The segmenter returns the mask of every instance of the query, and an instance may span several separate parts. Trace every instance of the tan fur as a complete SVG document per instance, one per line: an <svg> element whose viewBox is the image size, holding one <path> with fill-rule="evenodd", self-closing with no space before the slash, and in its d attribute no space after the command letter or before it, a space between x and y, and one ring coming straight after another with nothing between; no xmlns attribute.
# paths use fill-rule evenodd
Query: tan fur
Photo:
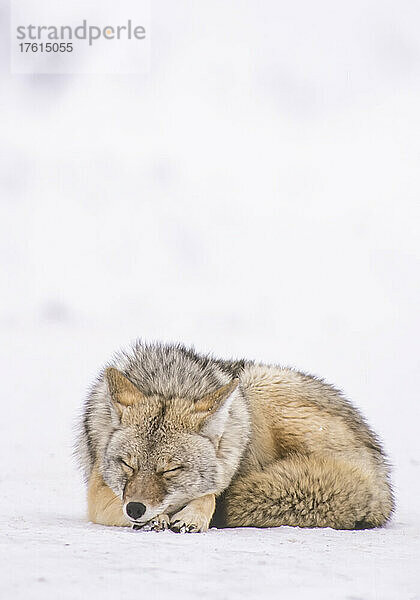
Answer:
<svg viewBox="0 0 420 600"><path fill-rule="evenodd" d="M221 387L215 391L199 399L195 404L195 412L199 413L203 412L207 414L210 413L214 413L221 405L231 394L235 390L240 380L236 378L231 382Z"/></svg>
<svg viewBox="0 0 420 600"><path fill-rule="evenodd" d="M373 526L380 526L383 522L383 504L371 501L375 483L366 473L352 465L334 458L313 455L311 456L296 456L274 462L265 469L251 472L237 479L229 489L226 498L227 524L232 527L239 526L273 527L283 525L305 527L330 527L338 529L354 529L357 524L362 528L366 522ZM388 504L389 511L392 506Z"/></svg>
<svg viewBox="0 0 420 600"><path fill-rule="evenodd" d="M232 526L246 526L269 527L283 525L307 527L331 527L341 529L382 525L389 517L393 508L392 494L386 476L386 467L370 447L371 439L361 426L357 431L345 411L335 411L328 407L328 395L334 396L333 392L316 381L289 370L272 367L252 366L245 372L241 383L250 402L252 425L251 442L238 474L226 493L227 525ZM326 403L325 411L319 411L319 405Z"/></svg>
<svg viewBox="0 0 420 600"><path fill-rule="evenodd" d="M208 494L190 502L180 511L175 514L171 519L171 524L175 530L183 530L190 532L204 532L208 530L215 508L216 502L214 494Z"/></svg>
<svg viewBox="0 0 420 600"><path fill-rule="evenodd" d="M99 524L111 526L127 526L131 525L130 521L123 515L123 506L122 502L106 484L96 468L93 468L88 485L88 517L90 521Z"/></svg>
<svg viewBox="0 0 420 600"><path fill-rule="evenodd" d="M108 368L106 371L106 377L111 397L118 412L121 415L124 409L135 405L144 398L140 391L115 368Z"/></svg>
<svg viewBox="0 0 420 600"><path fill-rule="evenodd" d="M163 478L157 473L150 473L143 477L130 478L127 483L124 490L123 499L124 502L128 501L141 502L153 506L159 506L165 498L165 488Z"/></svg>

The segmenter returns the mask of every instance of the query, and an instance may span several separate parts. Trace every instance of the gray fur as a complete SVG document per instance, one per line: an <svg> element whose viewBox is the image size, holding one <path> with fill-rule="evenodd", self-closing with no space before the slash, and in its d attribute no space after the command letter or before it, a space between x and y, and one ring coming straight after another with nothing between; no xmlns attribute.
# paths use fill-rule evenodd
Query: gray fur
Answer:
<svg viewBox="0 0 420 600"><path fill-rule="evenodd" d="M214 359L209 356L200 355L180 344L165 345L158 343L149 344L137 341L131 350L116 353L112 360L107 363L92 386L84 407L82 421L80 425L75 448L75 454L87 482L96 459L102 455L112 431L118 424L112 411L110 395L104 377L106 367L116 367L146 396L158 395L167 400L176 397L183 397L193 402L210 392L227 383L243 368L245 361L226 361Z"/></svg>

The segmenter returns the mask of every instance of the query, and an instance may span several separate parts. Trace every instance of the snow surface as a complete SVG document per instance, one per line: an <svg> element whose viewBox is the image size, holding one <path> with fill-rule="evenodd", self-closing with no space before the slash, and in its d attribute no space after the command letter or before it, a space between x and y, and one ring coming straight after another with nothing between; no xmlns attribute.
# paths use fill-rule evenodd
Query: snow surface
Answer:
<svg viewBox="0 0 420 600"><path fill-rule="evenodd" d="M408 1L288 2L160 0L153 4L153 67L148 77L13 77L8 74L8 4L1 0L0 225L2 418L0 422L0 595L2 599L97 598L259 598L371 600L420 600L420 560L419 321L420 71L419 4ZM282 528L271 530L215 530L199 535L157 534L105 528L86 523L84 489L71 457L75 417L92 378L111 353L139 335L146 339L179 340L222 356L241 356L286 364L320 375L345 390L380 435L394 467L397 510L393 521L382 530L347 532Z"/></svg>

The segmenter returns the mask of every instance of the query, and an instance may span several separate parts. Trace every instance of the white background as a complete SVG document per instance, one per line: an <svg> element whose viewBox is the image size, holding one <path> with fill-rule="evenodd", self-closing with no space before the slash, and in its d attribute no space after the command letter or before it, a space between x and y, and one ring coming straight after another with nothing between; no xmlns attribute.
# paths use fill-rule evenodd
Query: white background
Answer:
<svg viewBox="0 0 420 600"><path fill-rule="evenodd" d="M419 557L419 321L420 7L413 1L296 2L157 1L152 4L152 67L149 76L10 76L9 71L9 7L1 1L0 250L2 285L0 320L3 417L0 421L1 487L0 589L6 598L160 598L164 594L184 598L277 598L420 599ZM191 343L200 351L288 364L322 376L343 389L379 433L393 464L398 512L386 529L368 532L308 531L295 529L214 531L202 536L143 534L85 524L84 490L70 455L74 420L90 382L104 361L136 337Z"/></svg>

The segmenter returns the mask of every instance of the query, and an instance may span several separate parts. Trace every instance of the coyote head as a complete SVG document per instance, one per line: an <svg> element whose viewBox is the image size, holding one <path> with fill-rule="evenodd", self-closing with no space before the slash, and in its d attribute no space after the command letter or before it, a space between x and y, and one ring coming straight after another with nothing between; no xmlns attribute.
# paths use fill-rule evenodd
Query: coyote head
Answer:
<svg viewBox="0 0 420 600"><path fill-rule="evenodd" d="M126 516L135 523L143 524L162 513L172 514L194 499L217 490L220 479L219 443L223 433L234 393L238 384L237 379L194 401L176 397L170 399L157 396L146 396L117 369L107 368L105 375L111 400L111 408L115 428L109 439L102 467L102 474L106 483L122 499Z"/></svg>

